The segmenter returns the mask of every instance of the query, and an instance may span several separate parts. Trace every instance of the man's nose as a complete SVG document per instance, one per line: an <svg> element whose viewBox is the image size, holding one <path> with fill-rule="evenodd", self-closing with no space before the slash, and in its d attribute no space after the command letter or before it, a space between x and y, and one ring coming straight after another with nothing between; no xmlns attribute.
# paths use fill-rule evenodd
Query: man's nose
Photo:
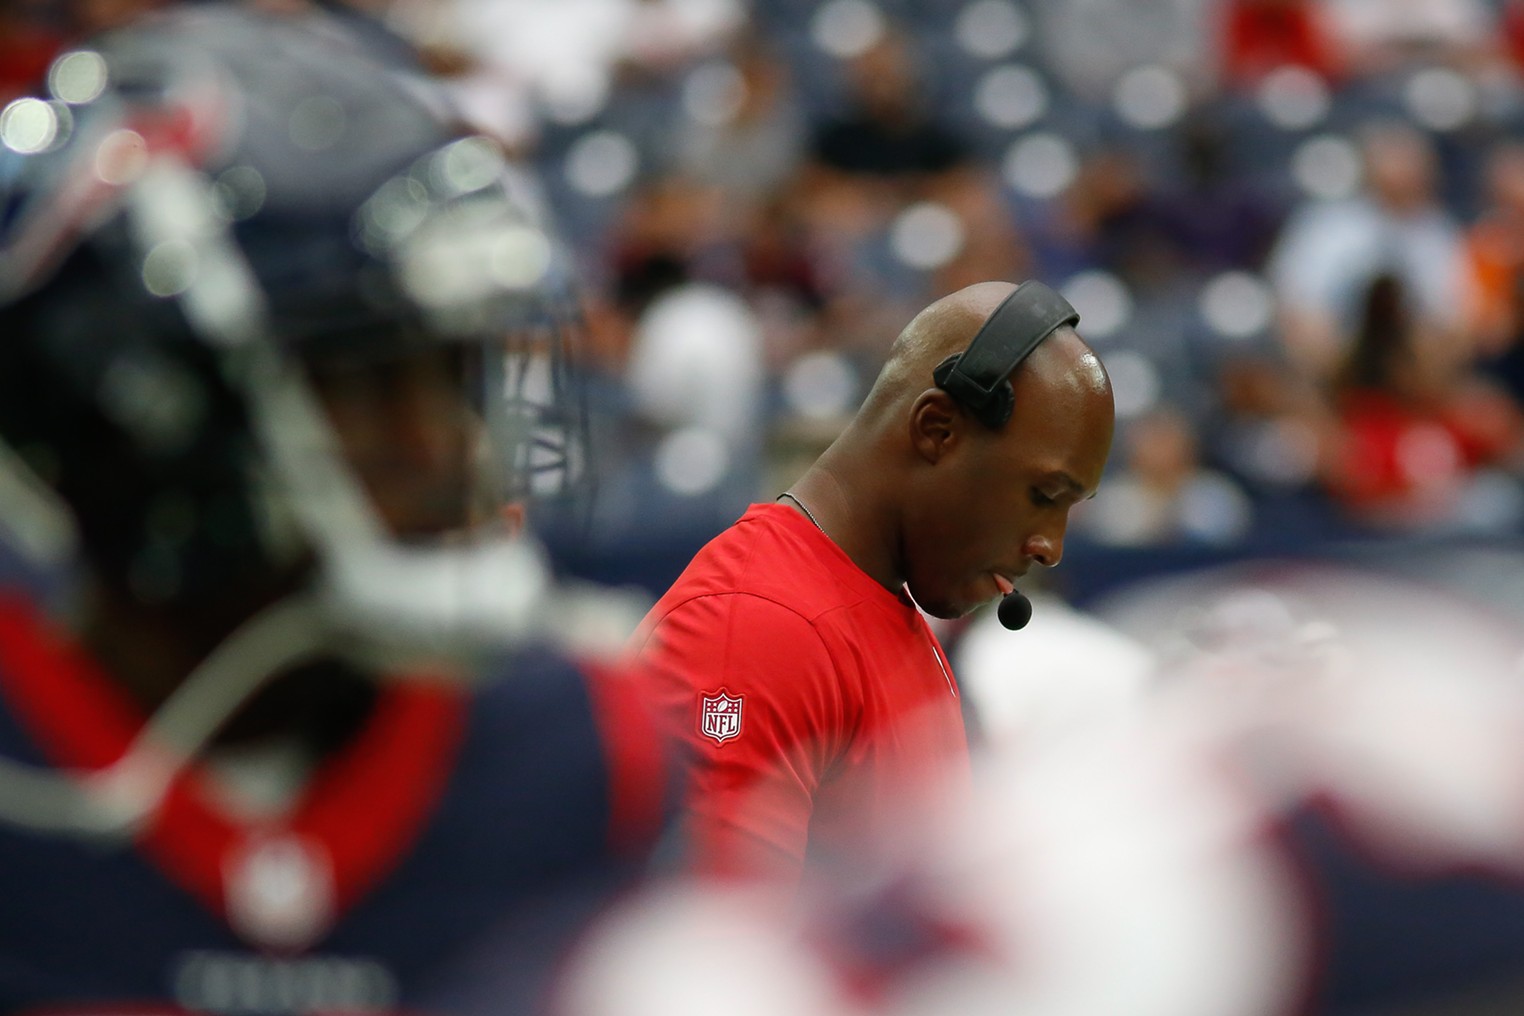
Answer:
<svg viewBox="0 0 1524 1016"><path fill-rule="evenodd" d="M1063 553L1063 545L1067 519L1055 525L1033 533L1028 539L1025 549L1026 555L1032 560L1045 567L1052 568L1060 563Z"/></svg>

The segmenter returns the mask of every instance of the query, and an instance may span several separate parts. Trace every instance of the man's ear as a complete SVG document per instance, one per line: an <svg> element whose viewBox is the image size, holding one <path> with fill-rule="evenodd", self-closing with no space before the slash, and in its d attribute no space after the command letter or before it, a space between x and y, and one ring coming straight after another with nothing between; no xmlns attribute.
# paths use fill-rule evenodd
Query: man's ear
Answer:
<svg viewBox="0 0 1524 1016"><path fill-rule="evenodd" d="M966 416L950 395L940 389L928 389L917 398L911 408L909 423L911 445L922 459L931 464L936 464L956 446L966 425Z"/></svg>

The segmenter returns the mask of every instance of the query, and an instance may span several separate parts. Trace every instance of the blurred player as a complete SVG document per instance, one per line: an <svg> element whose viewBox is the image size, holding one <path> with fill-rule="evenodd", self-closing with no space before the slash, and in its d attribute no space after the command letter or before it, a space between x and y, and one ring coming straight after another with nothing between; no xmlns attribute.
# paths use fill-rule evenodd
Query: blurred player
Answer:
<svg viewBox="0 0 1524 1016"><path fill-rule="evenodd" d="M829 888L791 912L742 892L677 888L644 896L586 943L565 1000L568 1016L618 1016L646 1012L696 1016L722 990L736 1016L783 1011L814 1016L1085 1016L1120 1013L1130 1016L1501 1016L1524 1011L1524 697L1518 555L1491 550L1450 575L1427 560L1425 585L1350 569L1264 565L1142 584L1101 614L1158 656L1157 689L1136 708L1066 727L1066 736L1008 741L976 762L973 803L874 843L815 883Z"/></svg>
<svg viewBox="0 0 1524 1016"><path fill-rule="evenodd" d="M570 463L564 417L566 262L533 206L529 185L486 140L460 134L425 82L382 67L338 24L317 13L286 18L211 4L178 10L59 57L48 76L50 95L13 104L0 124L5 180L0 265L0 531L22 577L0 588L0 1011L299 1013L343 1011L525 1011L583 910L626 878L656 834L663 780L657 740L617 674L554 649L564 613L532 547L503 533L500 508Z"/></svg>

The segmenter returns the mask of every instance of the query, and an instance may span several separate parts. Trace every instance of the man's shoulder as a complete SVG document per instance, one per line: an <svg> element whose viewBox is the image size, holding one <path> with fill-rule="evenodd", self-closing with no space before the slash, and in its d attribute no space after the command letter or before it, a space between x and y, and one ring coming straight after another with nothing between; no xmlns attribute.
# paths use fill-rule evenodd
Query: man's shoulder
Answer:
<svg viewBox="0 0 1524 1016"><path fill-rule="evenodd" d="M704 546L660 600L651 615L659 616L698 600L716 597L724 598L732 609L770 614L791 612L809 624L842 604L844 594L834 569L814 545L789 525L788 509L764 505L755 507Z"/></svg>

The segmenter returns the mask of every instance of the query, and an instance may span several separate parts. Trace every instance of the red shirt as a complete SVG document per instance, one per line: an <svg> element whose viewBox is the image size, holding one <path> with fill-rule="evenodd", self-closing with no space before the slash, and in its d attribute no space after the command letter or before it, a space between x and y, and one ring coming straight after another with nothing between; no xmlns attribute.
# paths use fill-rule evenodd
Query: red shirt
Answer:
<svg viewBox="0 0 1524 1016"><path fill-rule="evenodd" d="M706 872L798 875L808 853L828 853L903 823L925 802L921 790L968 786L968 752L958 693L945 654L909 596L890 592L857 567L837 545L789 505L753 505L737 523L706 545L646 617L633 641L651 697L679 742L692 748L694 766L683 810L695 867Z"/></svg>

